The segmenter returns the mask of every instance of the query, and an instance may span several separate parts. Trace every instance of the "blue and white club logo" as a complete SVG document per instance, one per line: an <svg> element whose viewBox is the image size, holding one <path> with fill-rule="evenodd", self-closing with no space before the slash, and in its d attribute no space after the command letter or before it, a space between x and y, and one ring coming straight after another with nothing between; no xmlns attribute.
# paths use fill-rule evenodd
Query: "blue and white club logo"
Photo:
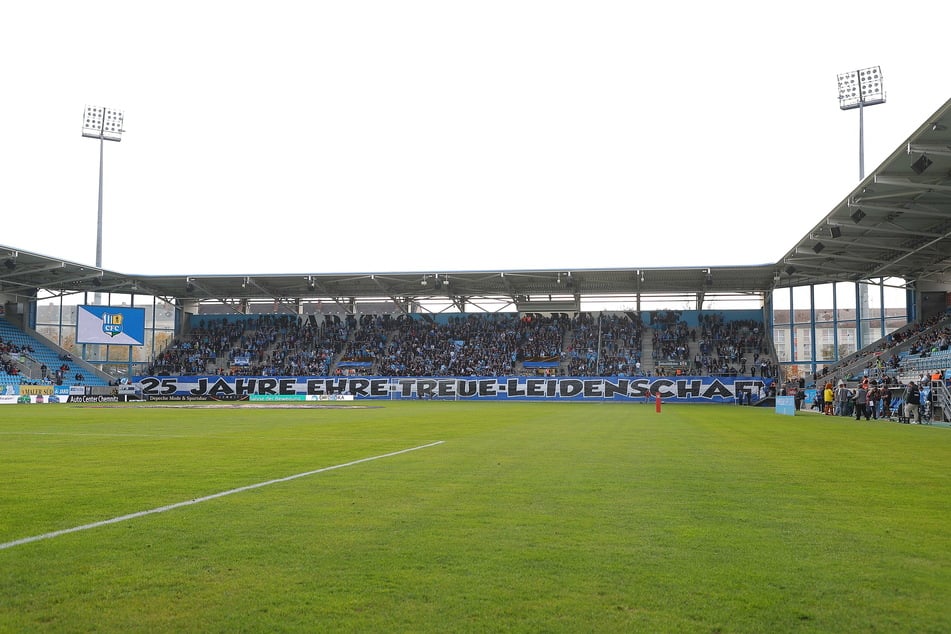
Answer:
<svg viewBox="0 0 951 634"><path fill-rule="evenodd" d="M117 314L109 313L103 313L102 318L102 332L111 337L115 337L123 332L123 316L121 313Z"/></svg>

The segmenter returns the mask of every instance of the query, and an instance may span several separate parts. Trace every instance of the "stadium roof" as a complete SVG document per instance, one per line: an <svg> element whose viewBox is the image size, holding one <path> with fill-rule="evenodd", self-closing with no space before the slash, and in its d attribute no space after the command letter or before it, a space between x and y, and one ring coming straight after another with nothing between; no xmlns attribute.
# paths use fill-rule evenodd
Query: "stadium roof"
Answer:
<svg viewBox="0 0 951 634"><path fill-rule="evenodd" d="M90 292L141 293L172 299L219 299L225 303L244 298L291 300L298 298L325 298L339 301L354 298L382 298L401 303L440 298L458 303L484 297L508 297L523 310L572 310L574 296L607 298L649 294L696 294L761 293L776 287L891 277L951 286L951 103L950 99L776 263L750 266L659 268L465 271L328 273L146 276L127 275L0 245L0 290L30 298L37 287L63 293Z"/></svg>
<svg viewBox="0 0 951 634"><path fill-rule="evenodd" d="M853 281L883 277L895 277L917 282L930 281L940 285L951 284L951 101L947 101L876 169L872 172L781 259L777 266L783 286L834 281Z"/></svg>
<svg viewBox="0 0 951 634"><path fill-rule="evenodd" d="M570 312L577 309L574 296L606 298L631 297L637 294L710 294L725 293L758 294L769 290L773 283L774 265L722 267L655 268L651 269L529 270L379 273L194 275L156 276L128 275L0 246L0 290L18 292L29 297L36 287L66 293L92 292L137 293L173 299L217 299L226 304L239 299L268 299L290 301L297 298L332 299L345 302L350 298L390 300L401 304L442 298L457 302L500 297L509 298L523 310Z"/></svg>

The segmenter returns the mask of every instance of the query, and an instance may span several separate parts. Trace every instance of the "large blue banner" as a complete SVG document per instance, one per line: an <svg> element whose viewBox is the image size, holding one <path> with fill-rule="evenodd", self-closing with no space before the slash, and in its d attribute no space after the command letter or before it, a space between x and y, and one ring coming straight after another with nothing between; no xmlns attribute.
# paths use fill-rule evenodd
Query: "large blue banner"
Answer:
<svg viewBox="0 0 951 634"><path fill-rule="evenodd" d="M210 375L206 376L155 376L135 377L133 381L146 397L155 400L185 400L191 398L215 398L226 400L262 395L292 396L299 395L349 395L357 399L530 400L617 401L644 401L656 399L657 394L666 402L717 403L751 402L766 395L773 380L751 377L720 377L698 376L666 377L443 377L435 378L413 377L255 377Z"/></svg>

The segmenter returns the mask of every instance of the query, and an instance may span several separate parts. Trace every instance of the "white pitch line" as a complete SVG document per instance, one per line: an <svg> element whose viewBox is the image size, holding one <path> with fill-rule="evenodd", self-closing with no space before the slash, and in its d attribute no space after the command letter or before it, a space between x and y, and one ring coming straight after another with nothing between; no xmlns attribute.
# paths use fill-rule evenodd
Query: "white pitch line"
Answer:
<svg viewBox="0 0 951 634"><path fill-rule="evenodd" d="M67 534L100 527L142 517L147 515L160 513L212 500L234 494L325 472L398 455L442 444L445 441L437 441L432 443L353 461L241 487L190 500L151 509L79 526L24 538L0 544L0 550L20 545L52 538Z"/></svg>
<svg viewBox="0 0 951 634"><path fill-rule="evenodd" d="M27 436L56 436L79 437L131 438L190 438L194 436L184 435L150 434L114 433L80 432L49 432L27 431L0 431L0 435Z"/></svg>

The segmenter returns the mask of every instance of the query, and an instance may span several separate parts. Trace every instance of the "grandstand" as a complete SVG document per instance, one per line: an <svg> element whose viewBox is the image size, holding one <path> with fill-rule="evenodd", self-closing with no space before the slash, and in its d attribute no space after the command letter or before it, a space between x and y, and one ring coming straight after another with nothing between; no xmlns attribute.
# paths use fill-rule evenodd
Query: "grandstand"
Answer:
<svg viewBox="0 0 951 634"><path fill-rule="evenodd" d="M104 376L91 365L76 359L67 351L36 335L31 335L13 326L4 319L0 317L0 359L2 366L0 373L0 394L6 386L16 387L26 384L55 384L59 385L68 384L98 386L106 386L109 378Z"/></svg>
<svg viewBox="0 0 951 634"><path fill-rule="evenodd" d="M946 314L951 290L951 175L950 100L917 128L897 149L775 263L746 266L601 269L444 271L211 275L129 275L0 245L1 337L11 345L0 374L0 384L16 387L28 382L76 383L78 373L86 385L104 385L150 375L334 377L660 377L716 377L820 383L830 379L857 382L867 377L897 383L949 370ZM98 305L145 310L146 336L142 346L79 343L76 334L77 306ZM59 376L60 360L71 358Z"/></svg>

